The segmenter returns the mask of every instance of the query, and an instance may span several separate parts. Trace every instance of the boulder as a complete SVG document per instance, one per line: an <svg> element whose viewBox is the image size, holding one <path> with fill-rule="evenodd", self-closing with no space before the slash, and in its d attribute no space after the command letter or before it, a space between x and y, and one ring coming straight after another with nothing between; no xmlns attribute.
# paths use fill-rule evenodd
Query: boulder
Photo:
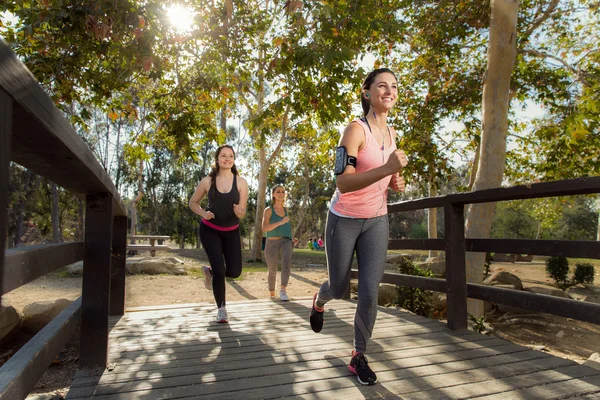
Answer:
<svg viewBox="0 0 600 400"><path fill-rule="evenodd" d="M83 260L81 260L77 262L69 265L68 267L67 265L67 272L72 275L82 275L83 273Z"/></svg>
<svg viewBox="0 0 600 400"><path fill-rule="evenodd" d="M516 255L514 254L494 253L493 257L493 261L496 262L509 262L514 263L516 260Z"/></svg>
<svg viewBox="0 0 600 400"><path fill-rule="evenodd" d="M397 290L395 285L387 284L380 284L379 288L378 297L378 305L382 306L395 303L397 299L398 293L397 295Z"/></svg>
<svg viewBox="0 0 600 400"><path fill-rule="evenodd" d="M446 293L437 292L433 292L431 296L431 304L434 309L438 311L442 311L446 309L447 307L447 297Z"/></svg>
<svg viewBox="0 0 600 400"><path fill-rule="evenodd" d="M53 300L37 302L32 303L24 307L23 312L24 318L22 326L23 329L34 333L39 331L73 302L72 300L64 299L56 299L58 300Z"/></svg>
<svg viewBox="0 0 600 400"><path fill-rule="evenodd" d="M516 257L516 261L519 262L532 262L533 258L533 255L525 255L517 254Z"/></svg>
<svg viewBox="0 0 600 400"><path fill-rule="evenodd" d="M386 263L397 263L403 259L405 255L403 254L390 253L386 255Z"/></svg>
<svg viewBox="0 0 600 400"><path fill-rule="evenodd" d="M486 278L483 282L484 285L496 286L503 285L509 285L518 290L523 290L523 286L521 281L519 277L506 271L498 271L491 275Z"/></svg>
<svg viewBox="0 0 600 400"><path fill-rule="evenodd" d="M187 274L181 264L176 264L164 258L149 257L144 259L127 260L126 267L127 272L134 274L161 274L182 275Z"/></svg>
<svg viewBox="0 0 600 400"><path fill-rule="evenodd" d="M4 305L0 307L0 343L5 343L11 340L18 332L21 327L23 320L23 316L13 307L9 305L4 307Z"/></svg>
<svg viewBox="0 0 600 400"><path fill-rule="evenodd" d="M523 289L526 291L533 293L546 295L563 298L570 299L572 298L564 291L560 289L552 287L546 286L533 286Z"/></svg>

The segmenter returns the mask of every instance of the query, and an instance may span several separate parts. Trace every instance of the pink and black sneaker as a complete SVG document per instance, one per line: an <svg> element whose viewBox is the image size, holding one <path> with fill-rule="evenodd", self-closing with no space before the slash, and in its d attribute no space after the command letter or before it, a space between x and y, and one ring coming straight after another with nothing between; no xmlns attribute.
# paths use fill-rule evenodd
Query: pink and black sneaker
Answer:
<svg viewBox="0 0 600 400"><path fill-rule="evenodd" d="M361 385L374 385L377 381L377 376L371 369L368 365L367 359L364 354L353 351L352 354L352 358L348 367L351 372L357 376L358 380Z"/></svg>

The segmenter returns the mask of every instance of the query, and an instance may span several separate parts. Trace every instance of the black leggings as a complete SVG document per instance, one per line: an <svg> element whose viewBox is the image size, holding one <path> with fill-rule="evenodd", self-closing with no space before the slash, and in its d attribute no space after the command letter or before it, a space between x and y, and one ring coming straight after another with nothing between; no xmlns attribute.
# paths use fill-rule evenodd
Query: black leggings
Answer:
<svg viewBox="0 0 600 400"><path fill-rule="evenodd" d="M220 231L212 228L203 223L200 223L200 240L208 258L212 269L213 279L213 293L217 306L221 307L226 305L225 296L226 291L225 286L225 277L236 278L240 276L242 271L242 266L241 243L239 228L231 231Z"/></svg>

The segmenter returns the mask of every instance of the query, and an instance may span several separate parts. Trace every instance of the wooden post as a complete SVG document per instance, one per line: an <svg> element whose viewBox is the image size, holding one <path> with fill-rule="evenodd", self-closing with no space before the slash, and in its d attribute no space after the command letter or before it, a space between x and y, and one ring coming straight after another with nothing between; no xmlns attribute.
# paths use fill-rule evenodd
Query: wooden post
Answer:
<svg viewBox="0 0 600 400"><path fill-rule="evenodd" d="M108 325L110 282L111 251L113 230L112 195L108 193L95 193L86 195L84 262L82 296L82 309L80 355L79 367L93 373L102 373L107 363L108 339Z"/></svg>
<svg viewBox="0 0 600 400"><path fill-rule="evenodd" d="M464 217L464 204L445 204L444 210L445 230L446 277L447 289L447 313L448 327L452 330L465 330L468 328L467 319L467 296L466 273L465 248Z"/></svg>
<svg viewBox="0 0 600 400"><path fill-rule="evenodd" d="M13 118L13 100L5 91L0 88L0 187L3 188L0 192L0 243L2 244L3 254L0 260L0 288L2 284L4 265L4 251L6 248L6 241L8 210L7 211L8 201L8 191L9 165L11 149L12 126Z"/></svg>
<svg viewBox="0 0 600 400"><path fill-rule="evenodd" d="M110 315L123 315L125 307L125 287L126 265L127 227L127 216L113 217L113 230L112 247L111 270L110 295Z"/></svg>
<svg viewBox="0 0 600 400"><path fill-rule="evenodd" d="M153 246L155 245L155 239L150 238L149 241L150 245ZM156 252L155 250L151 250L151 257L155 257L156 256Z"/></svg>

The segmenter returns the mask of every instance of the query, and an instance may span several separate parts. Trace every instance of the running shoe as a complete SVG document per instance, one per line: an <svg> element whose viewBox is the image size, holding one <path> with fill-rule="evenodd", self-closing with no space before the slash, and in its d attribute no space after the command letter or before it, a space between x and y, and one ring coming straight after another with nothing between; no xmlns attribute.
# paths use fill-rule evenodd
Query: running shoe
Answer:
<svg viewBox="0 0 600 400"><path fill-rule="evenodd" d="M310 314L310 323L312 330L316 333L321 332L323 325L323 321L324 307L320 309L316 307L316 300L318 293L314 295L312 307Z"/></svg>
<svg viewBox="0 0 600 400"><path fill-rule="evenodd" d="M218 323L228 323L228 315L225 306L218 308L217 314L217 318L216 319Z"/></svg>
<svg viewBox="0 0 600 400"><path fill-rule="evenodd" d="M279 294L280 300L283 301L289 301L289 297L286 291L285 290L281 290Z"/></svg>
<svg viewBox="0 0 600 400"><path fill-rule="evenodd" d="M207 290L212 290L212 271L210 266L204 266L203 265L202 270L204 277L204 285Z"/></svg>
<svg viewBox="0 0 600 400"><path fill-rule="evenodd" d="M356 351L352 351L352 358L348 367L351 372L356 375L358 380L361 385L373 385L377 382L377 378L376 374L372 371L368 364L367 358L361 353L357 353Z"/></svg>

